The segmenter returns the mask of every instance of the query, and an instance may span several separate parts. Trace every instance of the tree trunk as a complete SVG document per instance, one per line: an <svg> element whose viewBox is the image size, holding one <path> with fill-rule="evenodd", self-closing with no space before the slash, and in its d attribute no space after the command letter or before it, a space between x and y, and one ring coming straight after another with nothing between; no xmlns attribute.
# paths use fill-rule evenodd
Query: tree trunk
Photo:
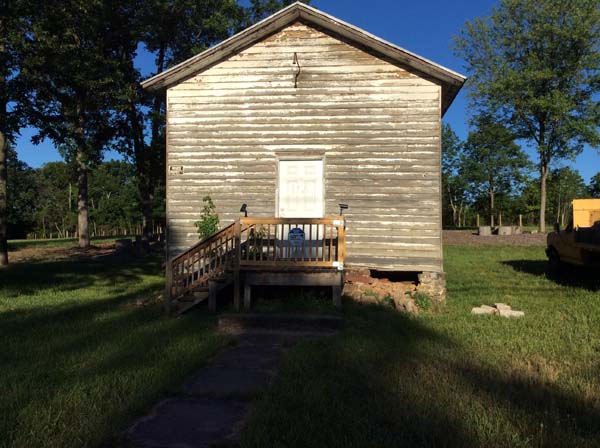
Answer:
<svg viewBox="0 0 600 448"><path fill-rule="evenodd" d="M561 210L562 209L561 202L560 185L559 186L558 203L557 207L556 216L556 221L554 222L560 222Z"/></svg>
<svg viewBox="0 0 600 448"><path fill-rule="evenodd" d="M0 267L9 265L8 252L8 245L7 241L8 233L8 206L7 183L7 153L8 147L6 135L5 135L0 128ZM4 112L4 108L0 113Z"/></svg>
<svg viewBox="0 0 600 448"><path fill-rule="evenodd" d="M451 206L453 215L453 224L456 228L457 224L458 216L458 211L456 206L452 203L451 202Z"/></svg>
<svg viewBox="0 0 600 448"><path fill-rule="evenodd" d="M494 222L495 202L495 195L493 189L490 189L490 224L493 228L495 224Z"/></svg>
<svg viewBox="0 0 600 448"><path fill-rule="evenodd" d="M142 229L144 236L149 238L152 236L154 227L153 220L153 203L154 197L150 190L149 186L147 186L142 193L141 198L142 205L143 211L143 229Z"/></svg>
<svg viewBox="0 0 600 448"><path fill-rule="evenodd" d="M453 217L453 225L456 226L457 224L457 208L454 202L451 188L448 185L447 191L448 189L448 197L452 211Z"/></svg>
<svg viewBox="0 0 600 448"><path fill-rule="evenodd" d="M84 119L83 114L83 110L81 105L82 101L78 98L77 113L78 121L76 131L77 139L76 167L78 179L78 233L79 245L82 249L90 247L89 228L88 192L88 171L85 150Z"/></svg>
<svg viewBox="0 0 600 448"><path fill-rule="evenodd" d="M152 237L154 226L153 218L155 178L154 178L157 158L161 156L156 154L157 149L161 148L162 142L158 141L162 139L160 131L162 123L162 118L161 114L165 99L164 94L159 93L155 97L153 103L153 112L151 122L151 134L150 151L151 155L147 159L144 165L145 171L145 177L142 182L142 187L140 191L144 221L143 232L146 237ZM166 44L163 42L159 48L157 62L157 74L165 70L166 50ZM138 132L142 137L142 142L144 151L148 149L143 142L143 131Z"/></svg>
<svg viewBox="0 0 600 448"><path fill-rule="evenodd" d="M547 193L546 184L548 173L549 168L547 164L543 163L540 170L540 204L539 225L539 229L541 233L546 233L546 209Z"/></svg>
<svg viewBox="0 0 600 448"><path fill-rule="evenodd" d="M7 266L9 262L8 255L8 245L7 241L8 235L8 205L7 182L7 164L8 142L6 131L7 131L7 93L6 78L4 77L5 57L4 33L5 29L4 24L0 18L0 54L0 266Z"/></svg>
<svg viewBox="0 0 600 448"><path fill-rule="evenodd" d="M153 184L152 179L151 158L147 158L148 147L144 141L143 124L142 119L136 107L136 103L130 98L129 111L129 118L132 135L136 172L138 179L138 191L140 196L143 216L143 234L148 237L152 236L153 222L153 196L152 188Z"/></svg>
<svg viewBox="0 0 600 448"><path fill-rule="evenodd" d="M79 246L82 248L88 248L90 245L89 231L88 202L88 172L84 157L83 150L78 146L76 159L77 163L78 185L79 190L78 197L78 224Z"/></svg>

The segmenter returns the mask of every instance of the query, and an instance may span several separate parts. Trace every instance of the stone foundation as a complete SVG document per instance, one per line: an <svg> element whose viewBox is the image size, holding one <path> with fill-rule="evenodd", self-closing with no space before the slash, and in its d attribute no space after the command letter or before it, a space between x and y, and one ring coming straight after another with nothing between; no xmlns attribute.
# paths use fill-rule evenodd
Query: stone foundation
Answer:
<svg viewBox="0 0 600 448"><path fill-rule="evenodd" d="M445 273L425 272L418 274L418 281L392 281L386 278L371 278L371 272L367 269L354 270L346 271L343 295L359 303L378 304L394 306L396 310L413 313L418 313L418 307L414 297L418 292L430 297L433 301L440 302L445 300L446 296Z"/></svg>
<svg viewBox="0 0 600 448"><path fill-rule="evenodd" d="M435 301L442 302L446 300L446 282L445 273L441 272L421 272L418 277L419 279L418 292L425 294Z"/></svg>

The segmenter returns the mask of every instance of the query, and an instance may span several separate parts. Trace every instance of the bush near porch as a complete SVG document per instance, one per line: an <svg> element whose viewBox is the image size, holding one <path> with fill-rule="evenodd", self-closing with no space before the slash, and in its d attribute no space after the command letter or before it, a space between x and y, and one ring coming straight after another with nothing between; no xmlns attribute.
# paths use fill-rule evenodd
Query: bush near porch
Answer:
<svg viewBox="0 0 600 448"><path fill-rule="evenodd" d="M575 282L545 278L542 247L476 247L448 246L445 251L450 296L446 306L422 312L416 317L399 314L387 308L345 304L346 328L336 337L302 343L289 353L272 388L258 400L243 434L242 446L253 446L597 446L600 435L600 281L591 276ZM114 445L120 432L136 417L145 413L159 398L175 393L184 379L230 341L215 334L215 319L201 310L177 319L164 318L156 298L163 286L159 259L114 261L111 257L94 260L62 260L18 263L0 273L0 447L70 447ZM471 307L502 301L526 312L525 318L512 320L491 316L471 316ZM314 299L313 308L324 310L328 306Z"/></svg>

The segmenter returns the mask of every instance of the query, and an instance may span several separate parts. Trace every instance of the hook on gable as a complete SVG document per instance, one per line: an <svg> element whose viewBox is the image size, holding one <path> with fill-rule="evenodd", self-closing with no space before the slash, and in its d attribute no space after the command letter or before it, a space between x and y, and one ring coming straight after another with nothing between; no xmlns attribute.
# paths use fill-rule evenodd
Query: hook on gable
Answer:
<svg viewBox="0 0 600 448"><path fill-rule="evenodd" d="M293 65L296 65L297 67L294 80L294 88L297 88L298 86L298 79L301 72L301 68L302 68L299 61L298 56L296 52L294 52L293 61Z"/></svg>

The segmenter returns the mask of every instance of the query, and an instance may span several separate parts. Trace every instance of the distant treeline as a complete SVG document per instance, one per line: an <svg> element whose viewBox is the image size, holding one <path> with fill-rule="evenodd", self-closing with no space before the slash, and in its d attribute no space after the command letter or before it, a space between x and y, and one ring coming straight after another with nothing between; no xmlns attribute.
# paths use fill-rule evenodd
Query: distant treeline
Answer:
<svg viewBox="0 0 600 448"><path fill-rule="evenodd" d="M514 137L506 129L495 124L480 125L470 132L466 141L461 141L448 124L443 127L443 170L443 222L446 227L470 227L478 224L485 225L518 225L522 219L523 225L539 227L540 205L540 180L534 168L534 164L518 145L514 143ZM562 227L568 223L570 216L570 206L573 199L580 198L600 198L600 172L594 175L587 185L578 170L567 166L563 166L550 170L547 181L547 199L546 224L560 223Z"/></svg>
<svg viewBox="0 0 600 448"><path fill-rule="evenodd" d="M15 151L9 148L8 167L8 195L9 199L8 218L8 239L39 238L56 238L75 237L77 233L77 206L78 194L75 168L64 162L50 162L37 169L32 168L18 159ZM124 161L109 161L100 163L89 172L89 215L91 236L107 236L141 234L144 226L144 219L134 165ZM162 183L154 192L155 201L152 214L153 218L154 232L160 232L164 227L164 190Z"/></svg>

